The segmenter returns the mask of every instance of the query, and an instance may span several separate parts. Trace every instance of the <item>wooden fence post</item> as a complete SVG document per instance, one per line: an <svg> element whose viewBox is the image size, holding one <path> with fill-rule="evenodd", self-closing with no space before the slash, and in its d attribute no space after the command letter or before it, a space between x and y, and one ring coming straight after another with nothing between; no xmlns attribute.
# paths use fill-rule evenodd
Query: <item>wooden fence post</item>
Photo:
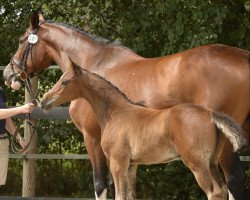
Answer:
<svg viewBox="0 0 250 200"><path fill-rule="evenodd" d="M36 174L37 170L36 161L35 159L24 159L23 162L23 176L22 195L24 197L34 197L35 195L36 181ZM37 139L37 132L35 131L32 141L27 151L28 154L34 154L36 153ZM25 123L24 132L24 137L27 142L28 142L32 133L30 130L29 126L26 121ZM32 88L35 94L37 93L38 89L38 78L37 76L33 78L32 77L31 82ZM25 90L25 103L31 102L31 100L29 94L27 90ZM37 124L37 120L31 119L32 123L36 126Z"/></svg>

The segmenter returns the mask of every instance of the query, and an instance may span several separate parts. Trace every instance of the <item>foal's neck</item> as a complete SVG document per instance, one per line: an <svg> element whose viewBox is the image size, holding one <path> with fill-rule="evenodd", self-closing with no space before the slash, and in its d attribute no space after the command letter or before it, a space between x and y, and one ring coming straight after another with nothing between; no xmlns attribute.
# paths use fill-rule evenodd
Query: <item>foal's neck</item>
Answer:
<svg viewBox="0 0 250 200"><path fill-rule="evenodd" d="M133 103L117 88L109 82L101 77L91 73L84 70L81 76L82 85L81 86L82 93L84 98L89 102L93 109L97 117L98 123L100 124L101 128L105 127L107 122L112 116L116 111L119 111L127 107L129 107L133 105Z"/></svg>

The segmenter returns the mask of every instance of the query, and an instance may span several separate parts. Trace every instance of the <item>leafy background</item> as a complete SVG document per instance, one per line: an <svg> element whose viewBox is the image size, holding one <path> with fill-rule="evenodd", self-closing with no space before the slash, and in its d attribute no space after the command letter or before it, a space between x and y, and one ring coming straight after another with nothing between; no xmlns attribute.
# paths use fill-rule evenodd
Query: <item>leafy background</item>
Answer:
<svg viewBox="0 0 250 200"><path fill-rule="evenodd" d="M29 25L29 20L32 10L41 7L46 19L59 22L65 22L112 41L116 39L137 53L146 57L153 57L171 54L202 45L214 43L221 43L250 50L250 0L212 0L208 1L190 0L97 0L32 0L28 2L24 0L0 0L0 65L6 65L18 47L18 39ZM90 161L47 160L37 161L38 169L36 192L36 196L94 197L91 167ZM198 186L189 170L180 162L174 162L166 165L141 166L138 171L137 189L139 198L152 199L206 199L204 194ZM40 120L39 125L39 133L38 153L86 153L82 135L75 127L70 120L50 121ZM4 195L21 195L22 175L22 162L18 160L10 160L9 173L6 186L0 188L0 193ZM57 81L62 73L58 70L45 70L39 77L41 95L46 91ZM9 106L19 105L24 102L24 91L14 92L6 88ZM250 187L250 163L243 163L244 169L248 175L247 186ZM1 83L3 83L2 74L0 74Z"/></svg>

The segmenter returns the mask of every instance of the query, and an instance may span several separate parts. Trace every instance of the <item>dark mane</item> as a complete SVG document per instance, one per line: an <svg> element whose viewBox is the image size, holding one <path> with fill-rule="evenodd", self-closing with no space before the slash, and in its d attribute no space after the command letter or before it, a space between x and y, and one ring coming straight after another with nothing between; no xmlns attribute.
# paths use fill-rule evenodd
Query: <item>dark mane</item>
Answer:
<svg viewBox="0 0 250 200"><path fill-rule="evenodd" d="M70 29L85 36L86 36L92 40L93 40L99 43L104 45L121 46L123 47L121 43L117 41L114 41L112 42L108 40L103 38L87 32L85 30L78 28L75 27L66 23L57 22L47 21L46 22L48 23L57 25L65 27Z"/></svg>
<svg viewBox="0 0 250 200"><path fill-rule="evenodd" d="M111 87L113 91L118 93L124 97L127 101L134 105L143 106L141 107L146 107L143 103L139 102L134 102L125 95L119 88L114 85L109 81L103 77L95 73L93 73L87 70L80 67L79 66L80 70L82 70L84 72L91 74L95 76L99 79L103 80L105 82Z"/></svg>

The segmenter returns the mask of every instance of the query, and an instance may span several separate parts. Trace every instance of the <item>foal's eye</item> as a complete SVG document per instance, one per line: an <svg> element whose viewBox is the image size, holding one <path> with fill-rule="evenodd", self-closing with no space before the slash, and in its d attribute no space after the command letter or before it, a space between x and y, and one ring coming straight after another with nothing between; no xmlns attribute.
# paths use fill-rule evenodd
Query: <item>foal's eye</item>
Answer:
<svg viewBox="0 0 250 200"><path fill-rule="evenodd" d="M64 85L64 86L70 82L70 80L64 80L66 81L62 81L62 85Z"/></svg>

